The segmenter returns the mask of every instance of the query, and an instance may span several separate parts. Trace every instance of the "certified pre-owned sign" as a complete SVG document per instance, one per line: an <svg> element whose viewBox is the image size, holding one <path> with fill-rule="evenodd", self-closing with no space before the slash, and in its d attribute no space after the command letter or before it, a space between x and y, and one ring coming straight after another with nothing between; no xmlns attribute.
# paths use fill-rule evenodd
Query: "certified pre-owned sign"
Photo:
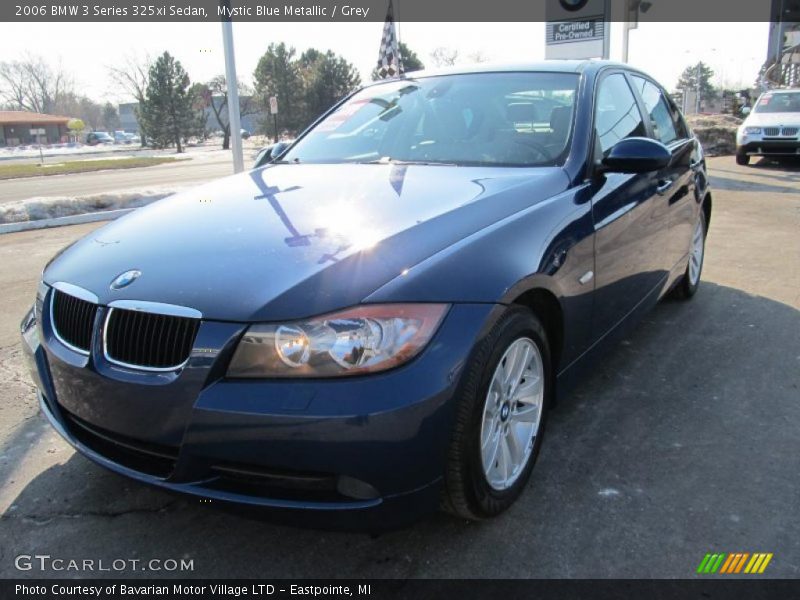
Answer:
<svg viewBox="0 0 800 600"><path fill-rule="evenodd" d="M547 59L581 59L607 57L609 48L608 23L610 19L610 5L613 0L545 0L546 28L546 50L545 54Z"/></svg>
<svg viewBox="0 0 800 600"><path fill-rule="evenodd" d="M586 19L547 23L547 44L555 44L602 39L604 31L604 23L601 17L592 19Z"/></svg>

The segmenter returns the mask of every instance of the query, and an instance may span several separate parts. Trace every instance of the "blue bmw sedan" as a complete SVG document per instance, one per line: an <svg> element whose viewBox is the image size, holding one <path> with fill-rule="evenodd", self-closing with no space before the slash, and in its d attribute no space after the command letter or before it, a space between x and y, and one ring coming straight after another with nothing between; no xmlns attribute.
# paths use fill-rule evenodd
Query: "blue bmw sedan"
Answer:
<svg viewBox="0 0 800 600"><path fill-rule="evenodd" d="M266 507L287 518L378 528L408 522L440 507L466 519L484 519L501 513L523 493L540 449L549 408L578 380L593 357L667 293L688 299L698 290L712 205L702 150L671 98L650 76L621 64L594 61L545 63L414 74L361 88L331 109L289 146L276 145L266 166L172 196L111 223L63 250L45 267L34 305L21 325L24 346L44 414L63 437L90 460L138 481L225 505Z"/></svg>

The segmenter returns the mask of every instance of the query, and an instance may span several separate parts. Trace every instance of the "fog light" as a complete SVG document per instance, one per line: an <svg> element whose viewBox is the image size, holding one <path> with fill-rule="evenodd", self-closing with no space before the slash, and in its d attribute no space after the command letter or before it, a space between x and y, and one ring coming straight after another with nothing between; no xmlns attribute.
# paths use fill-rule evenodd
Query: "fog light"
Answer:
<svg viewBox="0 0 800 600"><path fill-rule="evenodd" d="M342 495L355 499L362 500L369 500L379 498L379 493L375 488L369 484L360 480L345 475L338 477L337 490Z"/></svg>

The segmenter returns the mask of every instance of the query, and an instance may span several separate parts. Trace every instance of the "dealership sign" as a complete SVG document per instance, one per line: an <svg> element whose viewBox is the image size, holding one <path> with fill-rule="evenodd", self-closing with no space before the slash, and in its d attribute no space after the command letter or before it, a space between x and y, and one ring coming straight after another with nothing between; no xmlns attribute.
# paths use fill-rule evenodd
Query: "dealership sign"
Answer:
<svg viewBox="0 0 800 600"><path fill-rule="evenodd" d="M592 19L547 23L546 41L548 45L555 44L576 42L594 40L602 40L605 29L602 17Z"/></svg>
<svg viewBox="0 0 800 600"><path fill-rule="evenodd" d="M600 58L608 56L608 45L610 0L546 0L546 51L545 55L547 59L571 59Z"/></svg>

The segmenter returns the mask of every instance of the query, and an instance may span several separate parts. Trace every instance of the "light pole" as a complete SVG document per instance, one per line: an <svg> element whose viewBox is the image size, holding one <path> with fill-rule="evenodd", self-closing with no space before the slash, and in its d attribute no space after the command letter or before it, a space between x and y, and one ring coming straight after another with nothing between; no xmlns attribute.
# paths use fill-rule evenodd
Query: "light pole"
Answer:
<svg viewBox="0 0 800 600"><path fill-rule="evenodd" d="M244 170L240 115L240 107L238 91L238 81L236 73L235 58L233 41L232 24L230 17L224 16L222 20L223 45L224 49L227 96L231 145L233 157L234 173L238 173ZM221 0L220 5L228 9L226 15L230 15L230 0Z"/></svg>
<svg viewBox="0 0 800 600"><path fill-rule="evenodd" d="M700 60L697 65L696 82L696 97L695 102L696 104L695 109L695 113L698 114L700 113L701 100L700 102L701 90L700 80L701 74L701 67L702 63Z"/></svg>
<svg viewBox="0 0 800 600"><path fill-rule="evenodd" d="M639 13L646 13L653 4L645 0L627 0L626 11L626 19L623 23L623 36L622 59L624 63L628 63L629 53L629 42L630 30L638 28Z"/></svg>

